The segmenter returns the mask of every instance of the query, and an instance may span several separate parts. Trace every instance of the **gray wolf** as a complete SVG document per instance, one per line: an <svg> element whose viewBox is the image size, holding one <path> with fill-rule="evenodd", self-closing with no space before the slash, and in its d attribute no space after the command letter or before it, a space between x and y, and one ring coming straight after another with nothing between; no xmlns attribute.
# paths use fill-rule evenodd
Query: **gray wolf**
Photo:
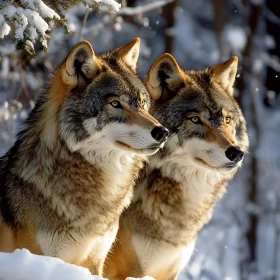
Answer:
<svg viewBox="0 0 280 280"><path fill-rule="evenodd" d="M101 275L104 259L111 246L117 232L119 216L130 201L134 182L146 156L154 153L165 143L168 131L148 113L150 98L145 86L136 74L136 64L139 53L140 39L136 39L126 45L100 56L96 56L89 42L83 41L77 44L51 77L47 87L38 99L14 145L0 160L0 251L10 252L17 248L28 248L32 253L57 257L67 262L89 268L92 273Z"/></svg>
<svg viewBox="0 0 280 280"><path fill-rule="evenodd" d="M196 239L200 230L210 220L215 202L225 193L228 181L232 178L241 164L248 147L248 139L245 120L239 106L233 96L233 86L237 70L238 58L234 57L225 62L201 71L183 71L170 54L163 54L154 62L145 81L152 98L150 113L170 130L170 135L163 149L149 158L136 184L136 190L131 204L121 217L120 226L116 240L105 264L105 276L113 280L118 279L124 279L128 276L137 277L148 275L158 280L167 279L176 279L179 273L188 261L192 253Z"/></svg>

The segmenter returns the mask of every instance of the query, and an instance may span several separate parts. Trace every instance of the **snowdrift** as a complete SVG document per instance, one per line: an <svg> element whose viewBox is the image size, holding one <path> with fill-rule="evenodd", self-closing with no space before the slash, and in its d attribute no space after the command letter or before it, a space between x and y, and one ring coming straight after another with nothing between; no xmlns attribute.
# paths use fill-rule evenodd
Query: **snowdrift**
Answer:
<svg viewBox="0 0 280 280"><path fill-rule="evenodd" d="M0 280L60 280L100 280L105 279L99 276L95 276L90 273L88 269L71 264L66 263L60 259L46 256L35 255L31 253L26 249L18 249L11 253L0 253ZM144 280L154 280L153 278L148 276L140 279ZM131 280L135 278L127 278L127 280Z"/></svg>

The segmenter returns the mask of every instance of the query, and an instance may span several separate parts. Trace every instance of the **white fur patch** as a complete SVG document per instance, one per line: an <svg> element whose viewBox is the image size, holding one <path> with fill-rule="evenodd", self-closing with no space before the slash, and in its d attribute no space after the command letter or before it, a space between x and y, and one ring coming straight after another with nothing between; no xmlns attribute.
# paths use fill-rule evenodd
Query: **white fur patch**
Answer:
<svg viewBox="0 0 280 280"><path fill-rule="evenodd" d="M70 237L69 233L62 233L58 235L56 232L52 233L39 231L37 235L37 241L43 254L46 255L60 258L64 261L70 263L78 264L82 262L82 261L86 259L95 241L93 238L86 238L76 235L72 233L72 238ZM71 239L75 237L75 241Z"/></svg>
<svg viewBox="0 0 280 280"><path fill-rule="evenodd" d="M84 125L88 132L91 136L87 138L82 141L77 142L73 137L67 137L66 140L68 146L73 152L77 151L81 153L86 160L92 164L98 164L106 170L115 169L121 170L123 165L129 164L133 162L135 156L134 152L121 150L116 147L110 134L107 127L100 131L95 130L96 119L93 118L86 121Z"/></svg>
<svg viewBox="0 0 280 280"><path fill-rule="evenodd" d="M225 152L226 150L218 145L217 143L204 141L204 140L194 138L185 143L184 148L184 150L187 150L193 158L198 158L202 160L212 167L219 168L228 163L233 163L226 156Z"/></svg>
<svg viewBox="0 0 280 280"><path fill-rule="evenodd" d="M175 271L181 271L188 262L192 254L195 245L195 241L191 243L186 247L176 247L163 241L157 241L149 239L138 235L134 235L132 241L137 255L140 262L141 267L146 275L156 275L165 269L171 269Z"/></svg>
<svg viewBox="0 0 280 280"><path fill-rule="evenodd" d="M117 123L119 124L115 124L109 125L108 132L112 138L116 141L122 142L136 150L148 149L151 145L152 146L160 144L152 137L151 133L152 129L147 129L140 126L134 125L129 125L122 123Z"/></svg>
<svg viewBox="0 0 280 280"><path fill-rule="evenodd" d="M37 240L43 254L46 255L60 258L64 261L69 263L73 263L78 265L85 261L92 250L93 252L93 257L97 260L104 259L109 251L113 242L115 239L117 231L117 224L112 231L108 231L102 236L95 237L87 236L81 236L80 234L73 232L66 232L59 235L56 233L49 233L40 231L37 235Z"/></svg>
<svg viewBox="0 0 280 280"><path fill-rule="evenodd" d="M225 154L225 150L219 146L215 143L211 143L198 139L192 139L186 142L185 142L183 146L179 146L178 135L174 135L169 138L166 144L167 148L173 151L171 155L164 159L159 160L155 157L151 158L150 164L152 168L160 168L166 171L165 175L169 177L174 179L179 182L182 182L192 173L200 172L200 176L204 177L202 174L220 177L220 174L226 174L230 171L226 169L221 169L222 166L227 163L231 163L231 161L227 158ZM203 160L210 167L204 166L196 161L197 158ZM239 166L242 161L240 161Z"/></svg>
<svg viewBox="0 0 280 280"><path fill-rule="evenodd" d="M150 129L145 129L139 126L114 123L108 125L100 131L96 131L96 118L92 118L84 121L84 126L90 136L82 141L77 142L74 137L68 136L65 140L69 148L73 151L79 151L84 157L88 161L93 164L106 162L108 168L111 165L120 169L123 163L130 163L134 160L137 150L141 150L140 154L145 154L150 155L156 152L158 150L149 150L150 146L158 145L159 143L152 137ZM134 149L136 151L123 149L116 145L116 142L120 142L125 144ZM159 147L163 147L164 143L162 143Z"/></svg>
<svg viewBox="0 0 280 280"><path fill-rule="evenodd" d="M230 161L225 157L225 152L219 146L197 139L192 139L186 143L183 147L178 146L178 137L174 135L169 138L169 139L166 145L171 148L174 152L165 159L158 160L156 157L152 157L150 161L150 165L152 169L155 168L161 169L164 176L171 178L180 183L182 187L182 192L186 198L191 198L191 200L188 199L188 208L192 208L191 204L197 207L197 205L207 199L212 192L215 185L229 174L230 170L214 168L214 164L218 166ZM196 157L200 158L210 165L213 164L213 168L202 165L195 160ZM215 153L216 157L211 158L211 153ZM205 152L211 150L210 154ZM146 209L146 211L152 211L152 210Z"/></svg>

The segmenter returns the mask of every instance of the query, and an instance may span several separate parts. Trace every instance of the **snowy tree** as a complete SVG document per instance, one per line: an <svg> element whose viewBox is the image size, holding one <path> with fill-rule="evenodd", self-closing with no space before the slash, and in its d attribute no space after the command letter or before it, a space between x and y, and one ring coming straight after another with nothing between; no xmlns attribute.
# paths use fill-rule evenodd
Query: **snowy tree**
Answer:
<svg viewBox="0 0 280 280"><path fill-rule="evenodd" d="M25 49L29 54L33 55L35 54L34 43L39 40L46 51L48 48L47 44L48 34L54 23L58 23L65 27L68 32L67 24L65 22L66 17L63 15L64 11L74 5L81 3L86 6L92 8L99 8L100 6L104 6L110 9L118 12L120 8L120 4L113 0L73 0L69 1L61 0L57 1L41 0L9 0L0 2L0 41L11 32L14 32L15 43L18 49Z"/></svg>

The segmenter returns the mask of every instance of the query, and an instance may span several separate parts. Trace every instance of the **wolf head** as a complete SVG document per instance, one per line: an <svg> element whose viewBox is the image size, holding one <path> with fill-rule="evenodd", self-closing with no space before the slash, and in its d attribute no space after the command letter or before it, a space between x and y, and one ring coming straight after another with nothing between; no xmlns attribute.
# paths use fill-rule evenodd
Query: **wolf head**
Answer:
<svg viewBox="0 0 280 280"><path fill-rule="evenodd" d="M248 139L245 120L239 106L233 96L233 85L237 71L238 57L233 57L225 62L201 71L185 71L181 70L176 61L170 54L162 54L155 62L152 66L145 81L152 98L151 114L170 130L171 134L164 150L160 155L168 154L169 161L176 155L183 161L188 161L190 165L212 170L227 171L234 170L241 164L244 154L248 148Z"/></svg>
<svg viewBox="0 0 280 280"><path fill-rule="evenodd" d="M135 73L136 65L139 53L140 39L135 39L126 45L101 56L96 56L89 42L83 41L76 45L54 75L54 82L49 99L59 107L57 119L58 125L58 133L72 152L78 151L85 154L116 150L145 154L153 154L162 146L166 140L169 131L147 112L150 106L150 97L144 85Z"/></svg>

